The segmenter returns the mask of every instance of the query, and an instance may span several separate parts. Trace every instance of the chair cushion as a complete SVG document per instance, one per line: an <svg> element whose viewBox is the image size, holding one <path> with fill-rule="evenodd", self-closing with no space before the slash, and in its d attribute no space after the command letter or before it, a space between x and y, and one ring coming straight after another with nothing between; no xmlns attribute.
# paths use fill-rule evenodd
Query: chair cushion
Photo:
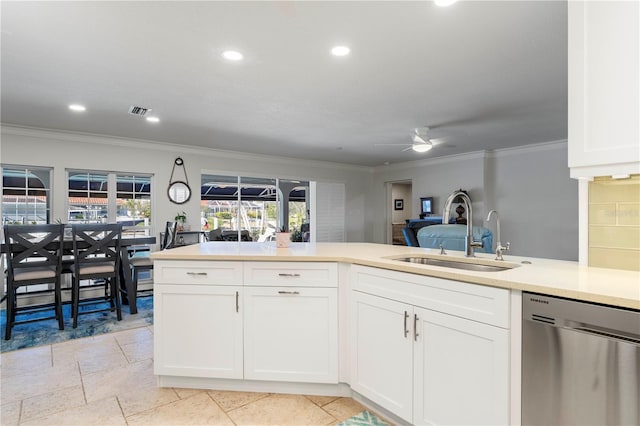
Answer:
<svg viewBox="0 0 640 426"><path fill-rule="evenodd" d="M152 266L153 266L153 261L150 257L146 256L135 256L129 259L131 265L135 267Z"/></svg>
<svg viewBox="0 0 640 426"><path fill-rule="evenodd" d="M84 275L102 273L108 273L115 272L115 262L95 262L97 263L84 264L80 264L79 271L77 271L74 264L71 269L74 273L78 272L80 275Z"/></svg>
<svg viewBox="0 0 640 426"><path fill-rule="evenodd" d="M37 279L45 279L50 278L55 279L56 275L56 266L45 266L41 267L32 268L24 269L14 269L14 281L23 281Z"/></svg>

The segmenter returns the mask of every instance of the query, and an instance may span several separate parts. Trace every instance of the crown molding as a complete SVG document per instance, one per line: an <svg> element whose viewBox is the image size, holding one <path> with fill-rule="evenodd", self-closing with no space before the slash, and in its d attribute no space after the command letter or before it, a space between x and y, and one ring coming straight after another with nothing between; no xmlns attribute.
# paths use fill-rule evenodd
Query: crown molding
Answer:
<svg viewBox="0 0 640 426"><path fill-rule="evenodd" d="M212 156L219 158L238 160L246 160L267 161L273 164L291 165L292 160L300 165L305 165L327 169L367 172L371 172L371 167L324 161L295 158L224 150L219 149L155 141L146 139L135 139L88 133L29 127L2 123L0 127L2 135L10 135L70 142L89 143L122 147L130 147L175 152Z"/></svg>
<svg viewBox="0 0 640 426"><path fill-rule="evenodd" d="M372 170L376 173L409 169L437 164L442 164L461 161L482 159L486 156L486 151L477 151L473 152L447 156L437 157L427 159L417 160L387 165L375 166Z"/></svg>
<svg viewBox="0 0 640 426"><path fill-rule="evenodd" d="M567 150L568 141L566 139L560 140L524 145L520 146L487 151L487 156L491 158L496 158L505 157L513 155L518 155L553 150Z"/></svg>

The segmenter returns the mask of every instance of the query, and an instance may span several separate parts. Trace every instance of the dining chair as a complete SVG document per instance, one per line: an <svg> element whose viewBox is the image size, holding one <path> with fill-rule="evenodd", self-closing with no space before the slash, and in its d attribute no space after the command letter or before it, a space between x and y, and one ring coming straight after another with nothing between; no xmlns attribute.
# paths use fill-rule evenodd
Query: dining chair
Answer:
<svg viewBox="0 0 640 426"><path fill-rule="evenodd" d="M152 294L153 288L149 288L141 289L139 285L140 277L141 272L153 270L153 260L148 256L132 256L129 260L131 267L133 289L136 293L136 297ZM164 234L161 236L163 237L161 246L163 250L169 249L175 246L177 231L177 221L167 221ZM121 288L121 291L126 295L126 289ZM129 297L130 303L133 303Z"/></svg>
<svg viewBox="0 0 640 426"><path fill-rule="evenodd" d="M61 262L63 246L64 224L40 224L38 225L4 225L4 234L7 245L7 294L5 340L10 340L13 326L17 324L43 320L57 319L59 329L64 330L64 323L62 309L61 284ZM18 307L18 288L38 284L54 284L54 302L42 304ZM25 314L45 311L54 308L55 316L43 317L32 316L22 321L16 321L17 313ZM29 293L50 293L52 290L47 289Z"/></svg>
<svg viewBox="0 0 640 426"><path fill-rule="evenodd" d="M77 328L78 315L106 311L116 311L118 321L122 320L121 305L119 293L120 283L120 243L122 232L122 224L73 224L72 229L74 264L72 266L72 306L73 328ZM83 292L93 288L104 288L104 295L98 297L91 295L81 300L81 283L84 279L94 283L82 286ZM95 307L80 312L80 304L87 305L94 305L100 302L109 302L109 307L102 309Z"/></svg>

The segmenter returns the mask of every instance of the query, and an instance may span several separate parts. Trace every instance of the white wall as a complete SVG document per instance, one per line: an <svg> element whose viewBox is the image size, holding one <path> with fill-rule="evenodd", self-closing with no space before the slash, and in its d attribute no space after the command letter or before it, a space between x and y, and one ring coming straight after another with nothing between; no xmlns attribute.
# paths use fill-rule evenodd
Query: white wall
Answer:
<svg viewBox="0 0 640 426"><path fill-rule="evenodd" d="M365 203L370 185L371 172L368 168L332 163L235 153L210 149L186 147L149 141L142 141L63 132L58 132L3 126L0 163L10 165L46 166L54 168L52 218L66 218L66 169L76 169L146 173L154 175L153 186L154 190L153 209L156 227L167 220L172 220L178 211L186 211L190 223L199 224L200 211L199 198L200 174L204 172L250 176L262 176L344 183L346 187L346 217L345 224L347 241L366 241L372 238L365 232ZM172 204L167 198L166 193L174 161L179 156L183 158L190 184L194 193L189 202L183 205Z"/></svg>
<svg viewBox="0 0 640 426"><path fill-rule="evenodd" d="M503 243L508 241L513 245L510 254L568 260L578 260L578 183L569 177L569 170L567 166L567 143L562 141L491 152L480 152L380 167L374 169L371 210L383 212L386 200L384 188L385 182L404 180L413 180L413 218L419 217L419 197L433 196L435 212L440 215L446 198L452 191L461 188L468 191L473 203L473 222L475 226L485 226L495 231L495 218L489 223L484 222L490 209L499 211ZM385 217L379 214L373 222L373 242L385 242Z"/></svg>

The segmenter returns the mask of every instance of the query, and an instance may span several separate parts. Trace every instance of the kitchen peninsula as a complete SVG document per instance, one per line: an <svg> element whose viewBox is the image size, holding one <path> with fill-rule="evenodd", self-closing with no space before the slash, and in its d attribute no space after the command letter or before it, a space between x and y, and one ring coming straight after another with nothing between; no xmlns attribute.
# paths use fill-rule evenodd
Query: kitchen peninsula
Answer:
<svg viewBox="0 0 640 426"><path fill-rule="evenodd" d="M520 424L521 296L526 291L640 310L640 278L637 272L586 267L569 261L505 256L505 262L496 262L490 254L479 254L473 263L508 266L506 270L486 272L410 263L396 259L417 255L469 263L460 251L441 255L435 250L367 243L293 243L289 249L277 249L274 243L243 243L211 242L155 253L154 369L160 386L316 394L351 395L401 422Z"/></svg>

